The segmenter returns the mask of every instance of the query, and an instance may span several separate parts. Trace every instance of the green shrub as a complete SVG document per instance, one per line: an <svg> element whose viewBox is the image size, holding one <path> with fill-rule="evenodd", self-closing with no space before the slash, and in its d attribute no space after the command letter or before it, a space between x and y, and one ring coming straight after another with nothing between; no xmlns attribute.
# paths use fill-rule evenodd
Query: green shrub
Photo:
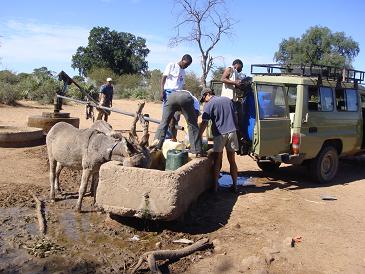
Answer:
<svg viewBox="0 0 365 274"><path fill-rule="evenodd" d="M9 105L16 105L16 101L22 99L21 93L18 86L14 84L4 83L5 82L0 82L0 102Z"/></svg>

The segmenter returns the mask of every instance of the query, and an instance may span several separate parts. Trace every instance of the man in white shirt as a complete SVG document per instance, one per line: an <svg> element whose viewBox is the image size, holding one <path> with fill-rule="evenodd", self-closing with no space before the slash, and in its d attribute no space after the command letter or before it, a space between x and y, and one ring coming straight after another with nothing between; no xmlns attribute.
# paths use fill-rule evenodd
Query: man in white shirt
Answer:
<svg viewBox="0 0 365 274"><path fill-rule="evenodd" d="M168 96L175 92L183 89L185 82L185 69L190 66L192 62L192 58L189 54L185 54L179 62L175 63L169 63L164 70L163 75L161 81L161 99L163 103L163 112L165 111L165 107L167 100ZM179 119L179 115L175 115L170 124L170 130L169 128L170 133L168 137L172 137L172 140L176 141L176 137L177 133L175 126ZM160 139L160 136L157 136L157 139Z"/></svg>
<svg viewBox="0 0 365 274"><path fill-rule="evenodd" d="M233 61L232 66L230 66L225 69L221 78L221 80L223 83L222 91L221 96L227 97L234 101L235 103L238 99L237 94L237 90L240 84L241 80L241 74L243 66L243 62L239 59L237 59Z"/></svg>

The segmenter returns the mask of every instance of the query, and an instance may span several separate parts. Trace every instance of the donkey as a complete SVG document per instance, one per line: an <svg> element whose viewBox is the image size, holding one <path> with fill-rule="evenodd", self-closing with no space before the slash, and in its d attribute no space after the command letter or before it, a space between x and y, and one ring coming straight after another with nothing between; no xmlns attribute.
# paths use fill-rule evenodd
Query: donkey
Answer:
<svg viewBox="0 0 365 274"><path fill-rule="evenodd" d="M147 135L143 137L141 143L137 143L138 139L135 133L135 124L139 119L135 119L134 126L129 139L127 139L120 135L116 138L100 131L95 128L85 129L78 129L64 122L59 122L53 126L47 135L46 140L50 169L50 198L55 201L55 190L59 191L59 175L64 166L76 169L82 169L82 176L76 210L80 213L82 204L82 200L86 190L88 182L93 181L91 191L94 197L94 203L95 203L97 184L99 176L99 171L102 164L111 160L116 160L121 162L126 166L142 167L147 168L150 166L150 154L145 141L148 137L148 121L144 131ZM137 112L136 116L142 119ZM142 110L143 106L138 108Z"/></svg>

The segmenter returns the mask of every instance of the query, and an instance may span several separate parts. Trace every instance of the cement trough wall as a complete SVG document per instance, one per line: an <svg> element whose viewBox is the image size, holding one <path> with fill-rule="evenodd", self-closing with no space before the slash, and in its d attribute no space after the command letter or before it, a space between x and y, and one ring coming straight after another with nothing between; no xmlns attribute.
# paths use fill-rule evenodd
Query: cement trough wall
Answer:
<svg viewBox="0 0 365 274"><path fill-rule="evenodd" d="M100 171L100 175L96 198L96 204L108 212L123 216L165 220L169 221L177 219L185 213L193 202L205 191L212 186L211 168L212 164L212 158L200 158L192 160L175 171L164 171L121 166L119 162L112 161L102 165Z"/></svg>

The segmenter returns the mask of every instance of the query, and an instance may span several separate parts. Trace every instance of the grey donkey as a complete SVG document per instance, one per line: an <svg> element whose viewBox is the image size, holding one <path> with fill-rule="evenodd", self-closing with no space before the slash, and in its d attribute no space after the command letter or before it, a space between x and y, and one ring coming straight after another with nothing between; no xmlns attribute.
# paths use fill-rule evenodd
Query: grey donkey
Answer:
<svg viewBox="0 0 365 274"><path fill-rule="evenodd" d="M96 192L100 166L104 163L113 160L121 161L125 166L145 167L149 167L150 161L148 150L139 145L135 144L121 136L117 139L94 128L86 129L78 129L64 122L60 122L53 126L47 135L46 140L47 147L50 166L50 198L55 201L55 190L59 191L59 176L63 167L68 167L76 169L82 169L82 177L79 191L79 195L76 208L79 213L81 211L82 201L84 195L89 181L92 181L91 188L95 203Z"/></svg>

